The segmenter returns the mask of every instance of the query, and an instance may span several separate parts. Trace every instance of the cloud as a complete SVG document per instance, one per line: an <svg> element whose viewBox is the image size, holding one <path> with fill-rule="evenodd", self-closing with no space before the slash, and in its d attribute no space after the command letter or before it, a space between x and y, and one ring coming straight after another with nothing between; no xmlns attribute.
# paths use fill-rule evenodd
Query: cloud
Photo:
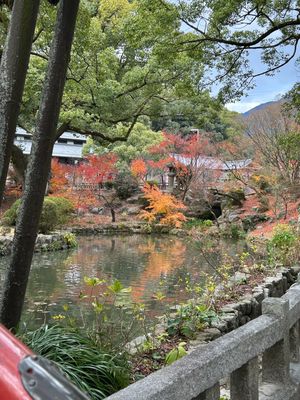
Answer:
<svg viewBox="0 0 300 400"><path fill-rule="evenodd" d="M241 113L243 113L259 105L261 103L259 102L238 102L236 103L230 103L226 104L226 106L229 110L234 111Z"/></svg>

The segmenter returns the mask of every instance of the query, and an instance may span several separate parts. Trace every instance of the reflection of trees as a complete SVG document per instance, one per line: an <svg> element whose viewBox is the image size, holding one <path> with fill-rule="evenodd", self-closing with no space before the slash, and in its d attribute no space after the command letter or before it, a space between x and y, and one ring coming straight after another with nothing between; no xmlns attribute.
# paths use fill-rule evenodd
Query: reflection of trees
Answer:
<svg viewBox="0 0 300 400"><path fill-rule="evenodd" d="M132 282L134 289L132 293L132 297L135 302L139 302L149 291L150 286L150 294L154 290L161 278L166 278L170 272L181 266L184 262L186 250L186 244L182 241L178 239L173 239L175 240L147 241L149 242L138 246L139 251L147 255L147 259L144 271L141 274L137 279Z"/></svg>
<svg viewBox="0 0 300 400"><path fill-rule="evenodd" d="M220 242L209 251L204 250L209 261L204 257L200 248L193 243L182 239L165 236L156 237L152 236L135 235L131 236L108 236L79 238L79 248L71 251L64 251L35 254L28 287L26 307L30 309L42 308L33 303L45 301L58 304L51 306L51 311L55 313L62 313L62 304L69 303L74 304L74 310L78 309L77 302L80 291L85 289L83 279L85 275L91 277L95 276L109 282L117 278L125 286L133 286L132 299L136 302L146 302L151 315L157 314L163 308L163 303L184 301L189 295L183 290L185 278L189 275L197 282L201 282L204 271L211 274L215 272L209 264L218 265L224 253L234 254L243 248L238 249L238 245L226 242ZM167 296L162 302L151 299L153 293L162 290ZM4 271L8 258L0 258L0 271ZM41 317L41 312L32 314L32 320ZM162 278L163 286L159 284ZM178 280L182 283L178 287ZM204 243L202 248L206 249ZM86 287L86 292L90 291Z"/></svg>

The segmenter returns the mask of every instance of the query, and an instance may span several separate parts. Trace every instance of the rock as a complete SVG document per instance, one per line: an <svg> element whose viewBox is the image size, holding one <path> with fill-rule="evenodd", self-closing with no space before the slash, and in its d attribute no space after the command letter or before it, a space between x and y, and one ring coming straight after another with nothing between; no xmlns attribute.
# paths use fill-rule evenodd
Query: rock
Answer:
<svg viewBox="0 0 300 400"><path fill-rule="evenodd" d="M234 212L230 213L227 217L227 221L231 223L236 222L240 220L240 217L238 213Z"/></svg>
<svg viewBox="0 0 300 400"><path fill-rule="evenodd" d="M238 311L237 309L233 309L232 305L230 304L223 306L220 311L222 312L220 313L228 313L238 315Z"/></svg>
<svg viewBox="0 0 300 400"><path fill-rule="evenodd" d="M235 284L246 283L250 275L242 272L237 271L231 278L230 276L230 282Z"/></svg>
<svg viewBox="0 0 300 400"><path fill-rule="evenodd" d="M125 348L128 353L132 355L136 354L138 351L142 350L143 346L148 340L148 338L144 335L137 337L125 345Z"/></svg>
<svg viewBox="0 0 300 400"><path fill-rule="evenodd" d="M127 210L127 214L130 215L138 215L140 213L141 209L141 207L139 206L131 206L133 207L128 207Z"/></svg>
<svg viewBox="0 0 300 400"><path fill-rule="evenodd" d="M93 208L92 208L90 212L93 214L102 214L104 209L103 207L95 207Z"/></svg>
<svg viewBox="0 0 300 400"><path fill-rule="evenodd" d="M300 266L298 265L296 265L291 268L291 272L293 275L297 275L300 271Z"/></svg>
<svg viewBox="0 0 300 400"><path fill-rule="evenodd" d="M259 288L256 290L255 291L256 287L253 291L253 297L258 303L262 303L262 302L264 299L264 293L262 288Z"/></svg>
<svg viewBox="0 0 300 400"><path fill-rule="evenodd" d="M203 331L197 334L195 341L200 342L204 342L211 341L221 336L221 332L219 329L215 328L208 328Z"/></svg>
<svg viewBox="0 0 300 400"><path fill-rule="evenodd" d="M220 317L221 320L225 322L226 322L227 326L227 330L230 331L237 328L239 324L238 323L238 316L237 316L234 314L229 314L229 313Z"/></svg>

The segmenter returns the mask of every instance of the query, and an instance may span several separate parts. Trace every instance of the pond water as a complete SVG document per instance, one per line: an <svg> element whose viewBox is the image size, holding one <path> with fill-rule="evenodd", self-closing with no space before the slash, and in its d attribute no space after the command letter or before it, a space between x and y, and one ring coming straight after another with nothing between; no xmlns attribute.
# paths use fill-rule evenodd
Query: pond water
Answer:
<svg viewBox="0 0 300 400"><path fill-rule="evenodd" d="M203 278L203 273L213 274L221 251L227 250L233 253L237 251L236 244L222 242L208 256L204 256L197 245L189 240L168 236L134 235L130 236L112 236L78 237L78 248L72 250L44 253L34 255L26 298L25 309L23 320L31 326L38 326L41 322L51 319L54 315L63 314L63 309L66 304L82 313L85 302L79 299L81 292L89 295L91 288L84 283L84 276L102 278L109 284L118 279L124 287L132 287L131 292L127 294L134 303L143 303L150 319L162 313L167 304L177 304L191 296L184 288L187 279L191 279L201 282ZM7 257L2 257L0 261L0 277L3 282L5 268L9 261ZM163 293L164 299L157 299L157 293ZM100 286L96 289L101 291Z"/></svg>

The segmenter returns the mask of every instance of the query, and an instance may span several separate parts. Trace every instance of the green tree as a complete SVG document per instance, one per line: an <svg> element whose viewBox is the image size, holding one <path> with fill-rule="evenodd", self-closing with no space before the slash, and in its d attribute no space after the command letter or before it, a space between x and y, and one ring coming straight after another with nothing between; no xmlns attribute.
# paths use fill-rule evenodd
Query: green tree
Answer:
<svg viewBox="0 0 300 400"><path fill-rule="evenodd" d="M185 29L181 36L176 42L177 46L191 53L205 53L206 66L208 83L212 83L216 80L222 80L222 88L220 95L226 101L233 96L237 97L241 95L249 88L253 86L255 77L265 74L272 74L298 56L297 51L300 35L299 2L295 0L288 1L284 0L270 0L266 1L250 0L205 0L200 2L195 0L180 1L178 5L178 12ZM262 59L262 70L255 70L249 59L249 52L255 52ZM215 72L211 75L212 67Z"/></svg>
<svg viewBox="0 0 300 400"><path fill-rule="evenodd" d="M150 148L155 145L160 143L163 139L162 133L154 131L141 122L137 122L132 130L131 134L126 142L114 143L103 146L96 141L98 140L89 139L85 147L84 151L88 153L92 151L97 154L100 154L109 151L111 151L118 155L119 162L129 164L133 160L142 157L146 157ZM115 129L112 129L111 133L111 137L118 136L123 136L126 132L126 127L122 124L118 124Z"/></svg>
<svg viewBox="0 0 300 400"><path fill-rule="evenodd" d="M84 134L99 138L105 144L127 139L139 118L143 116L151 117L159 114L164 104L184 92L196 92L198 77L202 72L202 65L185 53L176 53L169 55L168 44L181 31L175 7L170 10L166 10L160 6L160 12L145 14L145 2L131 2L127 0L104 1L97 5L98 2L83 0L80 9L71 62L69 68L60 117L60 122L65 124L66 129L72 129ZM46 3L42 5L38 28L44 30L35 42L28 76L20 122L30 130L34 125L34 119L38 105L38 92L43 83L48 56L49 39L54 17L50 7ZM122 123L121 135L117 136L113 133L120 129ZM144 36L140 34L140 30L147 30Z"/></svg>

